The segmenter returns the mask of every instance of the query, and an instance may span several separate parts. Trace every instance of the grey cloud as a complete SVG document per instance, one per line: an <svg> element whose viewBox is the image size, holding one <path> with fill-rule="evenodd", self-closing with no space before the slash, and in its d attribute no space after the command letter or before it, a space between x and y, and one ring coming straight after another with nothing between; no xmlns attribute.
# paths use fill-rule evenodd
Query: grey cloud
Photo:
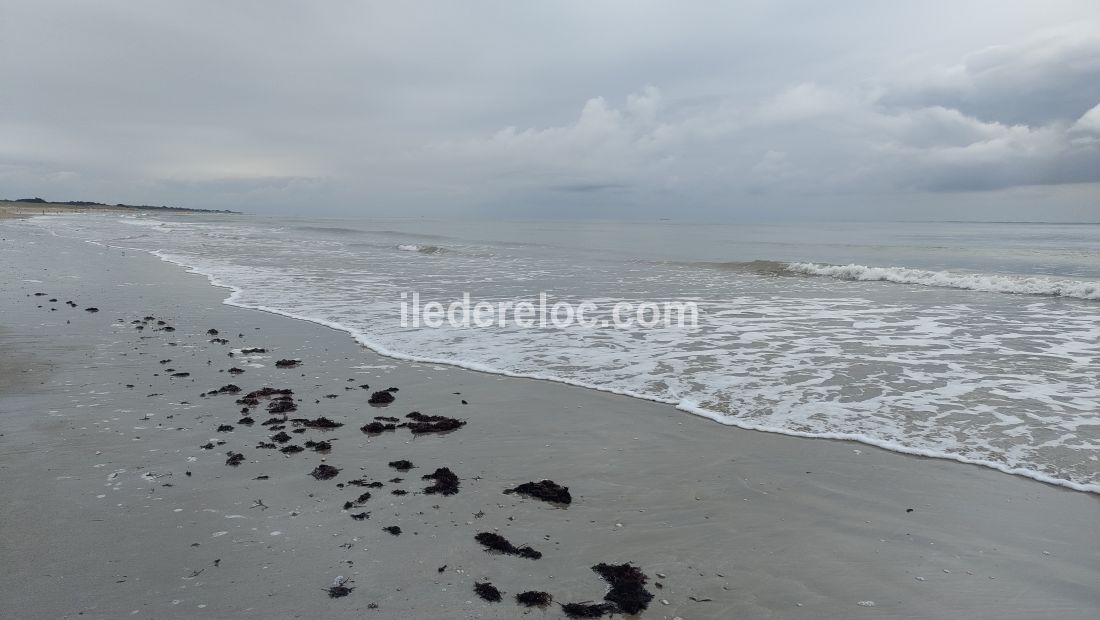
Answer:
<svg viewBox="0 0 1100 620"><path fill-rule="evenodd" d="M896 216L924 194L984 212L979 202L1025 213L1028 200L1006 201L1000 193L1031 187L1049 194L1048 207L1077 218L1082 205L1098 205L1097 150L1100 146L1100 6L1090 0L1052 0L1044 5L980 0L964 5L943 0L876 6L845 0L824 4L753 1L735 4L680 5L642 1L594 3L428 2L313 5L279 1L158 3L100 2L25 3L0 0L9 52L0 60L0 194L231 208L273 213L645 216L675 212L693 218L802 217L815 208L823 216Z"/></svg>

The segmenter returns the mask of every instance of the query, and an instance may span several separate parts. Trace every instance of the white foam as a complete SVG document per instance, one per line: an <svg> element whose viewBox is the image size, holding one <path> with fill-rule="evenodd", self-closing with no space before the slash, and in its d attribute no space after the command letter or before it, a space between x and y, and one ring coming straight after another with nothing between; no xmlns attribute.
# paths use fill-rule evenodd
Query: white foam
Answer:
<svg viewBox="0 0 1100 620"><path fill-rule="evenodd" d="M787 263L787 269L791 272L846 280L865 281L878 281L1011 294L1069 297L1091 300L1100 300L1100 282L1085 281L1038 276L1028 276L932 271L899 267L876 267L853 264L843 265L830 265L800 262Z"/></svg>
<svg viewBox="0 0 1100 620"><path fill-rule="evenodd" d="M809 278L760 278L692 269L671 274L591 269L578 281L572 260L482 261L455 253L455 264L439 270L432 261L413 261L394 255L392 244L346 251L338 244L272 244L270 229L242 227L233 234L207 235L207 224L179 225L171 234L152 233L137 246L231 291L224 303L308 321L349 333L361 344L383 355L409 361L447 365L506 376L548 380L665 403L727 425L794 436L851 440L909 454L954 459L1083 491L1100 492L1100 475L1092 458L1100 449L1083 428L1095 425L1100 392L1094 381L1100 358L1100 312L1087 304L1041 299L1025 304L1006 298L943 304L945 292L922 306L872 299L872 286L838 297L826 281ZM695 331L641 330L401 329L396 318L397 294L408 286L424 287L441 296L468 285L471 272L499 287L502 296L552 278L608 293L590 298L616 302L620 291L654 290L657 278L676 278L676 290L695 291L704 327ZM650 277L643 287L631 278Z"/></svg>

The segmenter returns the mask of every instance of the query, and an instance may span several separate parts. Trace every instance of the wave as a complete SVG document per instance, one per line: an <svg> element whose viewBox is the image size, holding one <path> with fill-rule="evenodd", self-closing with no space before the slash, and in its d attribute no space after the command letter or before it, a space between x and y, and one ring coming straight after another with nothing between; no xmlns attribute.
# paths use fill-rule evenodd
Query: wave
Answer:
<svg viewBox="0 0 1100 620"><path fill-rule="evenodd" d="M1083 492L1100 494L1100 484L1060 478L1038 470L1025 467L1015 467L996 461L922 447L913 447L861 433L803 431L741 420L734 416L709 409L692 400L679 398L667 398L626 389L540 372L518 372L478 362L459 359L410 354L392 349L375 340L369 333L352 325L255 303L244 302L245 290L220 279L212 271L203 269L180 257L158 250L145 250L161 260L184 268L187 272L204 276L214 286L229 290L230 294L222 303L231 306L270 313L316 324L348 334L361 345L383 356L404 361L445 365L495 375L548 381L670 405L681 411L709 419L726 426L803 438L852 441L900 453L949 460L991 468L1005 473L1033 479L1040 482Z"/></svg>
<svg viewBox="0 0 1100 620"><path fill-rule="evenodd" d="M1022 276L923 270L898 267L876 267L853 264L845 265L834 265L800 262L785 263L785 270L794 274L829 277L842 280L863 281L877 281L1010 294L1064 297L1091 300L1100 300L1100 282L1055 278L1047 276Z"/></svg>
<svg viewBox="0 0 1100 620"><path fill-rule="evenodd" d="M299 230L332 234L347 235L354 235L366 233L367 231L356 229L340 227L310 226L299 226L294 229Z"/></svg>
<svg viewBox="0 0 1100 620"><path fill-rule="evenodd" d="M400 244L395 247L400 251L414 252L431 255L445 253L447 249L439 246L431 245L405 244Z"/></svg>

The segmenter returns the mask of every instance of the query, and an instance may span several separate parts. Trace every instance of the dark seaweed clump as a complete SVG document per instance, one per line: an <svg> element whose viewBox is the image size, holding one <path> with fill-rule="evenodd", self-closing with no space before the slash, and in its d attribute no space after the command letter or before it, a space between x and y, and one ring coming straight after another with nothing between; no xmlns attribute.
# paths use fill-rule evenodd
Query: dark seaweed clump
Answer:
<svg viewBox="0 0 1100 620"><path fill-rule="evenodd" d="M208 392L209 395L222 394L236 394L240 392L241 388L234 384L229 384L217 389L212 391Z"/></svg>
<svg viewBox="0 0 1100 620"><path fill-rule="evenodd" d="M284 443L291 440L293 438L283 430L278 433L270 438L275 442L280 443Z"/></svg>
<svg viewBox="0 0 1100 620"><path fill-rule="evenodd" d="M282 414L297 411L297 406L290 397L281 397L270 402L267 407L267 411L271 414Z"/></svg>
<svg viewBox="0 0 1100 620"><path fill-rule="evenodd" d="M615 605L605 604L572 603L561 605L563 613L570 618L598 618L606 614L611 614L615 612Z"/></svg>
<svg viewBox="0 0 1100 620"><path fill-rule="evenodd" d="M601 563L591 568L611 585L610 590L603 598L616 605L623 614L636 614L646 609L655 595L645 590L644 585L648 579L641 570L627 563L616 565Z"/></svg>
<svg viewBox="0 0 1100 620"><path fill-rule="evenodd" d="M300 446L292 444L293 445L288 445L280 449L280 452L284 454L290 454L299 453L305 450Z"/></svg>
<svg viewBox="0 0 1100 620"><path fill-rule="evenodd" d="M332 444L328 441L322 441L318 442L310 440L305 443L305 447L313 450L317 452L329 452L332 448Z"/></svg>
<svg viewBox="0 0 1100 620"><path fill-rule="evenodd" d="M386 424L377 421L373 421L361 427L360 429L363 433L372 435L381 433L387 431L392 431L396 429L396 425L391 423L390 424Z"/></svg>
<svg viewBox="0 0 1100 620"><path fill-rule="evenodd" d="M425 488L424 492L428 494L439 494L447 496L458 493L459 487L459 479L448 467L441 467L431 474L422 476L422 479L429 480L427 479L435 480L435 483L430 486Z"/></svg>
<svg viewBox="0 0 1100 620"><path fill-rule="evenodd" d="M473 589L478 596L483 599L490 602L500 602L502 598L501 592L489 582L476 582Z"/></svg>
<svg viewBox="0 0 1100 620"><path fill-rule="evenodd" d="M352 519L359 521L365 520L370 517L368 512L362 512L360 513L350 515Z"/></svg>
<svg viewBox="0 0 1100 620"><path fill-rule="evenodd" d="M295 359L283 359L276 361L275 366L278 368L293 368L301 365L303 361Z"/></svg>
<svg viewBox="0 0 1100 620"><path fill-rule="evenodd" d="M310 474L313 477L318 480L328 480L336 477L340 470L327 464L323 464L316 467Z"/></svg>
<svg viewBox="0 0 1100 620"><path fill-rule="evenodd" d="M397 460L397 461L388 462L388 466L395 469L399 471L406 472L413 468L414 466L410 461L406 460Z"/></svg>
<svg viewBox="0 0 1100 620"><path fill-rule="evenodd" d="M528 546L517 547L501 535L490 532L482 532L475 535L475 540L489 550L505 554L518 556L535 560L542 558L541 552L535 550Z"/></svg>
<svg viewBox="0 0 1100 620"><path fill-rule="evenodd" d="M568 505L572 500L568 487L564 487L550 480L545 479L538 482L528 482L520 485L512 489L505 490L504 493L508 494L515 493L544 501Z"/></svg>
<svg viewBox="0 0 1100 620"><path fill-rule="evenodd" d="M308 428L317 429L335 429L343 426L343 423L336 422L326 417L321 416L315 419L307 419L297 418L290 420L295 424Z"/></svg>
<svg viewBox="0 0 1100 620"><path fill-rule="evenodd" d="M349 501L345 503L343 508L346 510L353 508L359 507L366 502L371 498L371 493L365 492L353 501Z"/></svg>
<svg viewBox="0 0 1100 620"><path fill-rule="evenodd" d="M236 467L245 460L243 454L234 452L229 452L228 457L226 461L226 465L232 466Z"/></svg>
<svg viewBox="0 0 1100 620"><path fill-rule="evenodd" d="M544 607L550 604L552 600L551 595L545 592L539 591L527 591L515 595L517 603L529 607Z"/></svg>
<svg viewBox="0 0 1100 620"><path fill-rule="evenodd" d="M231 432L235 429L232 425L222 424L224 425L220 425L217 429L217 432Z"/></svg>
<svg viewBox="0 0 1100 620"><path fill-rule="evenodd" d="M241 354L246 355L267 353L267 350L264 348L246 348L241 350Z"/></svg>
<svg viewBox="0 0 1100 620"><path fill-rule="evenodd" d="M447 432L455 430L465 425L467 421L436 415L427 415L417 412L412 412L406 416L414 421L407 423L407 427L414 434L437 433Z"/></svg>
<svg viewBox="0 0 1100 620"><path fill-rule="evenodd" d="M340 598L349 595L355 588L341 584L339 585L334 585L328 588L327 591L330 598Z"/></svg>
<svg viewBox="0 0 1100 620"><path fill-rule="evenodd" d="M249 426L254 424L254 419L246 416L238 420L237 424Z"/></svg>
<svg viewBox="0 0 1100 620"><path fill-rule="evenodd" d="M373 405L387 405L395 401L395 398L392 393L387 390L373 392L367 403Z"/></svg>
<svg viewBox="0 0 1100 620"><path fill-rule="evenodd" d="M399 536L402 532L401 528L397 526L388 526L383 528L383 530L395 536Z"/></svg>

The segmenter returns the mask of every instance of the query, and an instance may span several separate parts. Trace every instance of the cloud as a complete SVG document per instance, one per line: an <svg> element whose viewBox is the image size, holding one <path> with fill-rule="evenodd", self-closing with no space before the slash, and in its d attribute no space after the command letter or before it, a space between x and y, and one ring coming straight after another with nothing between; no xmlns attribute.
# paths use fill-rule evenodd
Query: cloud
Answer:
<svg viewBox="0 0 1100 620"><path fill-rule="evenodd" d="M1084 23L1039 33L1018 42L987 47L969 54L958 64L934 68L917 79L899 81L882 98L882 104L909 107L942 106L985 121L1013 124L1041 125L1059 121L1073 121L1100 101L1100 35L1095 24Z"/></svg>
<svg viewBox="0 0 1100 620"><path fill-rule="evenodd" d="M1100 141L1100 6L1090 0L1051 0L1039 6L979 0L964 6L944 0L875 6L843 0L816 7L779 1L676 6L646 0L555 4L494 2L470 6L447 3L343 4L323 7L279 0L161 4L105 0L95 3L5 3L10 48L26 52L0 56L0 174L4 193L268 211L323 210L332 213L628 216L669 210L715 220L751 213L802 214L809 204L826 213L897 216L915 193L973 204L983 192L1028 195L1018 203L1050 204L1024 188L1046 191L1075 214L1098 189L1096 150ZM1053 188L1085 184L1082 191Z"/></svg>

